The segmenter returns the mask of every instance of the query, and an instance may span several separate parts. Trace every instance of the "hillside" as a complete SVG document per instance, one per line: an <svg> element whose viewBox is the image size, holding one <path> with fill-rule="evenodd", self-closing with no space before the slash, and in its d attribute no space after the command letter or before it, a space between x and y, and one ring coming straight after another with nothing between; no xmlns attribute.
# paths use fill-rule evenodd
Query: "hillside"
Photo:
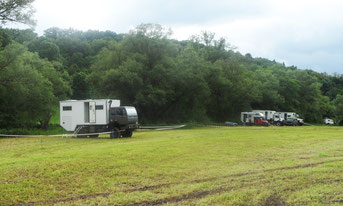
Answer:
<svg viewBox="0 0 343 206"><path fill-rule="evenodd" d="M170 32L159 25L143 24L126 34L120 34L110 31L89 31L85 32L69 29L49 28L42 37L30 30L0 29L0 97L3 101L0 107L0 128L37 127L46 128L59 100L69 99L112 98L120 99L123 104L135 106L138 110L141 122L156 123L160 122L171 123L192 121L201 122L222 122L226 120L237 120L240 112L252 109L265 109L297 112L307 122L322 122L324 117L331 117L340 122L343 118L343 76L322 74L262 58L255 58L250 54L241 55L225 38L216 38L213 33L207 32L194 36L186 41L179 41L170 38Z"/></svg>

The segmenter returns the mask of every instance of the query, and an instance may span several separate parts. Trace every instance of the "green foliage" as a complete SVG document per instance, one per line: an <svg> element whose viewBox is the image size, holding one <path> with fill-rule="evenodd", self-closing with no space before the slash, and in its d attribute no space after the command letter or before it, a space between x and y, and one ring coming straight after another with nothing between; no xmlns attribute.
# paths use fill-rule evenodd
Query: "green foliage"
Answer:
<svg viewBox="0 0 343 206"><path fill-rule="evenodd" d="M21 127L30 125L32 126L50 112L52 104L54 103L55 99L51 82L38 71L35 65L39 59L34 55L28 52L23 46L14 43L9 45L2 51L0 53L0 99L2 99L2 103L0 106L0 127L6 128L9 127Z"/></svg>
<svg viewBox="0 0 343 206"><path fill-rule="evenodd" d="M324 75L313 72L301 70L261 58L253 58L250 54L245 56L232 51L233 47L222 38L217 40L212 32L204 32L198 36L193 36L189 42L176 42L167 39L170 32L157 25L147 24L142 24L128 34L121 42L113 41L97 54L88 79L93 86L93 97L105 96L118 98L127 104L134 104L139 110L140 115L144 121L153 122L161 121L166 122L205 121L211 120L218 121L224 121L228 119L236 119L240 112L252 109L266 109L298 112L307 122L321 122L323 117L334 115L334 108L330 100L321 93L322 85L320 79Z"/></svg>
<svg viewBox="0 0 343 206"><path fill-rule="evenodd" d="M50 39L44 38L45 37L41 37L35 39L28 44L29 51L34 52L38 52L38 53L41 58L46 58L50 61L56 60L56 61L60 59L61 57L60 51L58 46Z"/></svg>
<svg viewBox="0 0 343 206"><path fill-rule="evenodd" d="M34 0L4 0L0 1L0 20L2 24L6 24L8 22L17 22L30 25L35 25L35 21L31 18L34 11L34 10L31 4L32 4Z"/></svg>
<svg viewBox="0 0 343 206"><path fill-rule="evenodd" d="M25 47L16 43L11 43L0 52L0 99L2 99L2 103L0 106L0 127L4 128L17 127L30 127L35 126L39 121L42 127L47 127L47 123L51 116L52 110L52 106L56 104L59 97L66 97L69 90L68 84L63 80L50 62L41 59L36 55L27 51Z"/></svg>
<svg viewBox="0 0 343 206"><path fill-rule="evenodd" d="M336 113L336 121L341 122L343 119L343 95L339 94L338 94L333 102L335 106L336 110L335 109Z"/></svg>
<svg viewBox="0 0 343 206"><path fill-rule="evenodd" d="M88 82L86 81L87 75L83 72L78 72L80 73L75 73L72 77L72 84L71 89L72 87L73 93L72 98L75 99L86 99L89 97L89 93L90 89Z"/></svg>

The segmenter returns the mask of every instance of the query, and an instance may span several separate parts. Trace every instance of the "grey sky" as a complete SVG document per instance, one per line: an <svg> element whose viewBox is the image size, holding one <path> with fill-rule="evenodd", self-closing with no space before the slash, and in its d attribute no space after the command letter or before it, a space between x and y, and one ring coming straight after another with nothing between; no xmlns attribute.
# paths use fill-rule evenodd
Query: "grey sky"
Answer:
<svg viewBox="0 0 343 206"><path fill-rule="evenodd" d="M186 39L205 30L215 32L217 37L226 37L231 44L235 45L242 54L251 53L253 57L263 57L296 66L303 69L310 69L321 72L334 73L343 73L343 1L337 0L218 0L214 1L206 0L129 0L122 1L114 0L36 0L34 4L36 11L35 18L37 22L36 32L42 35L44 30L51 27L72 28L83 30L93 29L98 30L109 30L119 33L125 33L141 23L158 23L165 27L170 27L174 32L173 38L181 40Z"/></svg>

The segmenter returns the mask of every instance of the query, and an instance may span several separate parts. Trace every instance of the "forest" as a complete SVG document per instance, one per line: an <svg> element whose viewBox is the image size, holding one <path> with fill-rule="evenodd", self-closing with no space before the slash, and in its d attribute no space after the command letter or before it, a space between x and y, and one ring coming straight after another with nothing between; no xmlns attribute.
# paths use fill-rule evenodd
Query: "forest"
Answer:
<svg viewBox="0 0 343 206"><path fill-rule="evenodd" d="M171 38L172 31L157 24L141 24L126 34L119 34L112 31L98 31L94 30L82 31L71 29L49 28L41 36L29 29L23 30L0 28L0 128L47 128L60 100L73 99L107 98L120 99L123 105L132 105L137 108L141 122L146 123L214 122L221 122L229 120L238 121L240 112L255 109L262 109L297 112L308 123L322 122L324 117L330 117L339 122L343 119L343 76L339 74L331 75L293 66L287 66L283 63L240 53L224 38L216 37L214 33L206 32L192 36L188 40L180 41Z"/></svg>

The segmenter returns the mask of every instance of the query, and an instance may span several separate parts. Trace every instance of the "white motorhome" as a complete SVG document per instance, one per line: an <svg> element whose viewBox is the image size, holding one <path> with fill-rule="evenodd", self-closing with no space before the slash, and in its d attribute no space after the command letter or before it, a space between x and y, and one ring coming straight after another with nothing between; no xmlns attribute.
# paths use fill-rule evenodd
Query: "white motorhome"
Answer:
<svg viewBox="0 0 343 206"><path fill-rule="evenodd" d="M134 107L120 107L120 100L102 99L89 99L87 100L72 100L60 101L60 124L65 130L69 131L73 131L78 134L96 133L99 132L113 131L114 135L110 136L113 138L120 136L131 136L134 129L138 127L138 118L137 113Z"/></svg>
<svg viewBox="0 0 343 206"><path fill-rule="evenodd" d="M275 112L276 111L268 110L252 110L252 112L258 113L262 113L264 116L266 120L272 119Z"/></svg>
<svg viewBox="0 0 343 206"><path fill-rule="evenodd" d="M284 118L275 111L269 110L252 110L252 112L256 112L264 114L266 121L267 119L269 123L274 124L278 126L282 125L284 120Z"/></svg>
<svg viewBox="0 0 343 206"><path fill-rule="evenodd" d="M282 118L285 120L287 120L289 118L294 118L298 119L299 125L303 125L304 123L303 119L300 119L299 115L297 113L291 112L276 112L276 114L277 114Z"/></svg>

